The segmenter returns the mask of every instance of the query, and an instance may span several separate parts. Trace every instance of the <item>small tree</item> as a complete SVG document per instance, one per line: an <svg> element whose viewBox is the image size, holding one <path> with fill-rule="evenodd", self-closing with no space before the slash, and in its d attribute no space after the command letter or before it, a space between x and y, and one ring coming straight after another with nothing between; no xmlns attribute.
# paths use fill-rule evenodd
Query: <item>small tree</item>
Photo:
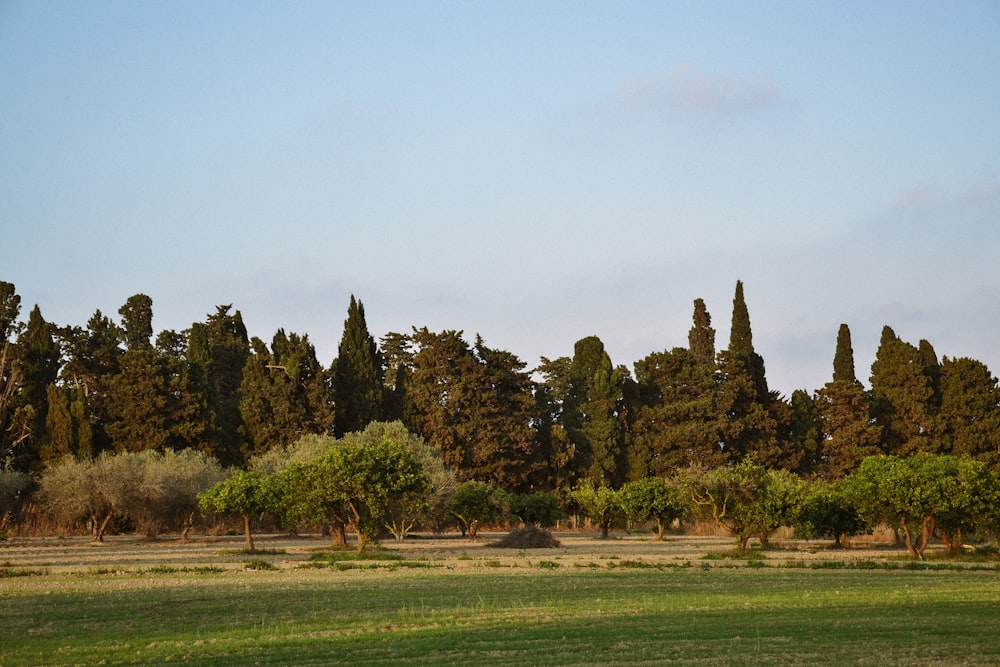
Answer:
<svg viewBox="0 0 1000 667"><path fill-rule="evenodd" d="M503 499L498 490L486 483L474 480L470 480L463 483L450 497L446 503L445 508L448 513L456 519L463 537L467 536L471 540L475 540L481 524L497 520L503 514Z"/></svg>
<svg viewBox="0 0 1000 667"><path fill-rule="evenodd" d="M694 504L708 514L720 525L736 536L738 553L745 554L750 537L757 535L765 547L770 533L780 525L791 525L803 488L803 482L793 474L786 471L770 471L745 458L741 463L734 466L707 470L696 468L689 469L685 483Z"/></svg>
<svg viewBox="0 0 1000 667"><path fill-rule="evenodd" d="M664 540L666 527L675 520L682 518L690 511L690 499L679 485L672 484L662 477L647 477L642 479L626 483L617 493L618 504L632 523L637 524L653 519L657 526L657 540Z"/></svg>
<svg viewBox="0 0 1000 667"><path fill-rule="evenodd" d="M589 517L597 523L600 529L602 539L608 537L610 526L615 514L619 509L617 497L617 493L612 489L606 486L595 486L591 480L583 479L569 493L570 499L578 505L585 515Z"/></svg>
<svg viewBox="0 0 1000 667"><path fill-rule="evenodd" d="M865 531L867 527L849 490L848 483L842 480L832 482L822 481L814 482L808 487L795 515L794 524L795 530L805 538L826 537L834 539L834 548L843 547L843 537L860 534Z"/></svg>
<svg viewBox="0 0 1000 667"><path fill-rule="evenodd" d="M556 524L561 514L558 500L554 495L544 492L536 492L531 494L519 495L513 495L509 497L510 512L520 518L526 525L541 528L548 528Z"/></svg>
<svg viewBox="0 0 1000 667"><path fill-rule="evenodd" d="M259 472L236 470L228 479L216 484L198 496L200 506L203 512L222 513L230 513L242 516L243 520L247 551L251 552L255 551L251 530L251 522L253 518L267 512L275 511L279 506L278 488L271 477Z"/></svg>

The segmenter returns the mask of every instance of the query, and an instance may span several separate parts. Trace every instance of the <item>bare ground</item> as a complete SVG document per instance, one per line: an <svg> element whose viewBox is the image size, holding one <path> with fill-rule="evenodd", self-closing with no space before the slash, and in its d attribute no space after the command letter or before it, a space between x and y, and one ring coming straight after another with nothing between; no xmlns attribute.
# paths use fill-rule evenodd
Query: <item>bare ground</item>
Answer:
<svg viewBox="0 0 1000 667"><path fill-rule="evenodd" d="M85 572L99 570L143 570L157 568L203 568L244 569L248 560L261 559L280 569L301 567L317 552L331 549L330 539L316 535L293 536L276 534L255 536L257 554L244 553L244 536L196 536L184 543L171 536L153 540L135 536L113 536L98 544L85 537L13 537L0 541L0 567L43 569L48 572ZM506 533L484 532L473 542L456 533L415 535L402 542L384 540L380 546L409 561L421 561L454 569L485 567L529 567L543 560L576 567L612 567L616 561L661 566L676 566L691 562L707 564L732 562L733 538L723 535L669 535L661 542L646 533L615 533L603 540L597 532L564 530L555 532L561 546L547 549L513 549L491 546ZM891 533L853 539L849 549L834 549L831 542L773 538L769 549L753 553L769 565L806 563L823 559L834 561L867 561L906 558L906 550L893 546Z"/></svg>

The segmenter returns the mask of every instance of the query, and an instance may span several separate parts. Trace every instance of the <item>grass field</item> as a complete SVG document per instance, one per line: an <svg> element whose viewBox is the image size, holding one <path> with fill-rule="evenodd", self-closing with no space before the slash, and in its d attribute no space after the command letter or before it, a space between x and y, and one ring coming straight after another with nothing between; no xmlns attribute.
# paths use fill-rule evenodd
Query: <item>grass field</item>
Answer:
<svg viewBox="0 0 1000 667"><path fill-rule="evenodd" d="M325 551L318 540L262 540L263 554L241 554L237 542L209 541L191 545L120 540L100 548L72 540L27 540L0 544L0 665L174 664L251 665L401 664L435 665L806 664L953 665L1000 665L1000 573L991 564L942 569L909 569L891 553L817 551L813 548L768 552L750 562L723 559L729 540L676 539L662 545L643 539L600 541L588 536L562 536L562 549L507 553L457 540L419 540L366 556L364 560Z"/></svg>

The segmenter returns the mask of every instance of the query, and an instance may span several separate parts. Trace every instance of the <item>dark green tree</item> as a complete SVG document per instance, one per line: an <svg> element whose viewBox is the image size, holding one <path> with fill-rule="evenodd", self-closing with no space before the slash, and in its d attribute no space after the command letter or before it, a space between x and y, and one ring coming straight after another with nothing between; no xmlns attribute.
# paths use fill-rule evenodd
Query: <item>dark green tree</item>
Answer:
<svg viewBox="0 0 1000 667"><path fill-rule="evenodd" d="M711 326L711 317L702 298L696 298L694 304L693 325L689 332L688 338L690 351L695 358L707 365L715 364L715 331Z"/></svg>
<svg viewBox="0 0 1000 667"><path fill-rule="evenodd" d="M596 336L589 336L576 342L569 371L570 391L563 412L563 421L570 441L574 447L578 478L588 478L596 484L615 488L625 481L627 469L626 432L624 417L625 403L625 384L631 379L625 367L614 367L602 341Z"/></svg>
<svg viewBox="0 0 1000 667"><path fill-rule="evenodd" d="M122 318L123 341L127 350L149 350L152 346L151 340L153 333L152 321L153 317L153 303L151 298L144 294L136 294L129 298L123 306L118 311Z"/></svg>
<svg viewBox="0 0 1000 667"><path fill-rule="evenodd" d="M368 331L363 303L352 295L337 358L332 366L333 388L336 407L334 429L336 435L341 436L349 432L362 430L369 423L382 420L385 415L386 392L383 359L376 342Z"/></svg>
<svg viewBox="0 0 1000 667"><path fill-rule="evenodd" d="M540 366L535 371L542 377L535 389L535 437L536 443L534 473L530 481L533 488L552 491L561 497L567 492L575 478L575 451L566 429L564 419L564 409L571 389L570 372L571 358L563 357L552 360L542 357Z"/></svg>
<svg viewBox="0 0 1000 667"><path fill-rule="evenodd" d="M18 318L20 311L20 296L16 294L15 286L11 283L0 281L0 458L5 469L13 461L14 451L26 435L18 425L20 420L15 421L14 416L17 410L21 384L21 370L18 360L18 350L15 340L17 334L23 327Z"/></svg>
<svg viewBox="0 0 1000 667"><path fill-rule="evenodd" d="M48 408L48 386L57 380L60 364L60 350L53 337L54 327L42 317L40 309L37 305L32 310L26 327L18 339L19 358L21 385L14 419L25 436L15 451L15 467L25 472L39 463L41 449L47 440L46 423Z"/></svg>
<svg viewBox="0 0 1000 667"><path fill-rule="evenodd" d="M936 452L937 444L932 441L935 397L934 380L929 372L930 360L926 344L923 350L899 339L889 326L885 326L871 371L871 381L873 401L873 415L877 425L881 427L882 448L886 453L906 456L919 452Z"/></svg>
<svg viewBox="0 0 1000 667"><path fill-rule="evenodd" d="M633 437L629 460L629 479L638 480L650 476L668 476L678 469L697 463L714 467L724 463L725 457L720 445L720 421L715 410L715 368L687 348L676 348L671 351L652 354L635 363L635 374L640 393L640 402L632 427Z"/></svg>
<svg viewBox="0 0 1000 667"><path fill-rule="evenodd" d="M72 456L82 460L92 459L94 452L93 435L88 417L85 393L81 385L58 385L54 383L48 386L47 439L41 450L41 462L43 466L56 461L66 456Z"/></svg>
<svg viewBox="0 0 1000 667"><path fill-rule="evenodd" d="M824 438L823 423L819 405L816 399L804 390L794 390L790 402L791 418L789 440L791 450L803 452L799 467L792 471L800 474L813 474L820 463L823 447Z"/></svg>
<svg viewBox="0 0 1000 667"><path fill-rule="evenodd" d="M942 450L946 453L971 457L985 462L995 469L1000 465L1000 393L996 379L984 363L968 358L950 358L945 356L942 361L940 377L941 403L937 421L936 431Z"/></svg>
<svg viewBox="0 0 1000 667"><path fill-rule="evenodd" d="M332 397L327 373L318 362L314 348L307 337L279 330L273 338L270 351L260 339L254 338L251 342L252 353L245 366L240 391L240 407L246 441L244 457L248 459L277 446L286 447L307 433L329 433L332 429Z"/></svg>
<svg viewBox="0 0 1000 667"><path fill-rule="evenodd" d="M871 397L856 378L850 329L846 324L841 324L838 333L836 349L833 364L833 380L816 392L816 403L822 423L823 439L813 470L817 476L827 479L839 479L856 471L862 460L881 451L881 427L873 423Z"/></svg>
<svg viewBox="0 0 1000 667"><path fill-rule="evenodd" d="M187 360L194 389L201 392L205 398L211 427L212 455L223 465L241 464L244 447L239 399L239 389L242 382L243 371L250 353L248 336L240 311L230 314L231 304L217 307L216 313L209 315L205 323L193 323L188 339Z"/></svg>

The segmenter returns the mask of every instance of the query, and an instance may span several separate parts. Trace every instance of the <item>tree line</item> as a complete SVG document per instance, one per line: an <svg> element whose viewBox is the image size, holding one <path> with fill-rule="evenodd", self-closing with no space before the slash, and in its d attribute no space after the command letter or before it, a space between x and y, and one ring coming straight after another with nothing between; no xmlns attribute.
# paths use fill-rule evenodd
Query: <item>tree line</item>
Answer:
<svg viewBox="0 0 1000 667"><path fill-rule="evenodd" d="M249 337L240 312L225 304L183 331L165 330L153 337L153 300L141 293L128 298L115 321L97 310L84 326L47 323L36 304L25 323L14 284L0 281L0 448L3 470L36 475L66 457L90 461L104 452L201 452L225 467L246 467L250 459L314 433L341 438L374 422L398 421L427 442L461 481L478 480L512 492L567 490L583 479L611 489L648 476L664 476L695 463L711 468L734 465L748 457L768 469L785 470L806 478L837 480L857 471L863 459L876 453L906 457L921 453L967 456L995 468L1000 462L1000 414L996 380L984 363L968 358L938 358L930 342L906 343L885 325L866 389L856 377L850 329L841 324L834 348L831 380L816 391L796 390L788 398L768 388L763 358L755 351L742 282L736 282L728 347L717 349L711 315L702 299L695 299L688 346L652 353L629 368L613 363L598 336L577 340L571 355L543 359L533 370L512 352L489 347L480 335L470 342L458 330L389 332L377 342L368 330L363 303L351 296L337 356L328 367L321 363L308 336L279 329L269 342Z"/></svg>

